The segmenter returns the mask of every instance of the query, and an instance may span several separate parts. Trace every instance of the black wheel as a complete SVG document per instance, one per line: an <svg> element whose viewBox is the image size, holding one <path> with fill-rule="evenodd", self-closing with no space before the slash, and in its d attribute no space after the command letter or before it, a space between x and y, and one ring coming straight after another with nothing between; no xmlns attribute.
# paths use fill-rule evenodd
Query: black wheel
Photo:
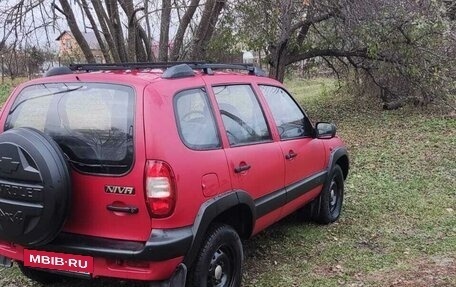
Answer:
<svg viewBox="0 0 456 287"><path fill-rule="evenodd" d="M190 286L201 287L233 287L240 286L241 281L243 258L243 253L242 244L236 231L230 226L222 224L218 224L210 228L205 241L201 248L199 255L189 275Z"/></svg>
<svg viewBox="0 0 456 287"><path fill-rule="evenodd" d="M18 264L20 270L24 276L25 276L33 281L37 282L44 285L71 281L75 279L73 278L72 278L57 274L47 272L31 268L25 266L21 263Z"/></svg>
<svg viewBox="0 0 456 287"><path fill-rule="evenodd" d="M339 165L335 165L330 175L331 180L327 186L326 185L320 195L319 200L320 204L315 217L315 221L321 224L328 224L337 221L341 213L342 206L343 202L344 188L344 179L342 170Z"/></svg>

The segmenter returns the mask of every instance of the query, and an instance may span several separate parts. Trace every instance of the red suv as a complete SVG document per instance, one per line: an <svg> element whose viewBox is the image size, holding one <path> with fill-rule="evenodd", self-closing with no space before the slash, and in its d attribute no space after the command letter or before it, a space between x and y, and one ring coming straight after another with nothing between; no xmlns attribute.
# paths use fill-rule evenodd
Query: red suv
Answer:
<svg viewBox="0 0 456 287"><path fill-rule="evenodd" d="M161 286L240 286L242 274L243 254L241 239L247 239L284 217L299 209L319 223L327 224L337 220L341 212L345 180L349 169L347 151L331 123L317 123L314 127L303 110L280 83L266 77L260 69L246 65L193 63L169 63L78 65L51 70L45 77L25 83L15 90L4 105L0 119L0 265L9 268L15 261L26 276L42 283L54 282L68 276L87 278L106 277L148 281Z"/></svg>

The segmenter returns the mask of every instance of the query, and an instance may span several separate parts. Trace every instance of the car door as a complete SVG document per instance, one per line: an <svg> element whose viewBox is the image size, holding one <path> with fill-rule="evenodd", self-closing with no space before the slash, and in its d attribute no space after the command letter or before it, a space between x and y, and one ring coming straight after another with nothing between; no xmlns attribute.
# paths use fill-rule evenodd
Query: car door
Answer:
<svg viewBox="0 0 456 287"><path fill-rule="evenodd" d="M324 179L326 175L325 164L325 150L322 141L313 137L312 126L310 122L301 108L286 90L280 87L267 85L259 85L273 117L280 139L280 145L282 153L282 158L285 163L285 185L287 192L287 203L283 211L283 216L287 215L311 200L316 197L321 190Z"/></svg>
<svg viewBox="0 0 456 287"><path fill-rule="evenodd" d="M214 96L219 111L218 115L225 138L225 151L229 168L231 172L232 190L242 190L248 192L255 202L257 219L254 233L279 219L281 208L285 203L286 195L284 188L284 167L282 157L282 152L278 143L273 141L270 130L259 102L250 84L225 85L213 85Z"/></svg>

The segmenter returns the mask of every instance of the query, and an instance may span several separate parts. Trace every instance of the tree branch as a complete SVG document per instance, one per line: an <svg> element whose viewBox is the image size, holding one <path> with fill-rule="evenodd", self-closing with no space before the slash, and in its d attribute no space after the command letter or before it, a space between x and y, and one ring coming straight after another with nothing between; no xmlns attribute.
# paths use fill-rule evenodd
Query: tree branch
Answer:
<svg viewBox="0 0 456 287"><path fill-rule="evenodd" d="M188 27L199 4L200 0L192 0L189 6L185 12L181 20L174 40L174 44L172 48L171 55L171 60L173 61L177 61L180 53L183 48L184 37Z"/></svg>
<svg viewBox="0 0 456 287"><path fill-rule="evenodd" d="M370 55L367 48L360 49L348 51L336 49L315 49L307 51L303 53L299 53L289 56L286 63L288 65L299 61L308 59L320 56L321 57L358 57L367 59L371 60L387 62L397 64L402 64L400 60L395 59L391 59L383 55Z"/></svg>
<svg viewBox="0 0 456 287"><path fill-rule="evenodd" d="M310 19L306 19L297 23L291 27L291 31L292 33L298 29L307 27L307 29L313 24L315 24L329 19L335 16L337 14L333 11L328 13L320 15Z"/></svg>

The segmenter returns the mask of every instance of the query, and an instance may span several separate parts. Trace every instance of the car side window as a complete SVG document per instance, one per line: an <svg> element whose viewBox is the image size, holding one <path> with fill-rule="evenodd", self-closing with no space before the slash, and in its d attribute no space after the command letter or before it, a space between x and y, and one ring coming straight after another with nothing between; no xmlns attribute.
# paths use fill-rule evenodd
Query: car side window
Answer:
<svg viewBox="0 0 456 287"><path fill-rule="evenodd" d="M242 145L272 140L263 112L257 99L250 85L226 85L224 86L218 86L213 88L225 129L231 146Z"/></svg>
<svg viewBox="0 0 456 287"><path fill-rule="evenodd" d="M175 97L175 110L178 127L181 138L186 146L192 149L199 150L207 150L220 148L221 146L213 114L205 89L201 88L202 89L195 89L179 92Z"/></svg>
<svg viewBox="0 0 456 287"><path fill-rule="evenodd" d="M273 115L275 123L277 127L282 140L297 138L311 135L311 126L305 115L298 105L288 93L281 88L272 86L260 85L260 88L264 96Z"/></svg>

